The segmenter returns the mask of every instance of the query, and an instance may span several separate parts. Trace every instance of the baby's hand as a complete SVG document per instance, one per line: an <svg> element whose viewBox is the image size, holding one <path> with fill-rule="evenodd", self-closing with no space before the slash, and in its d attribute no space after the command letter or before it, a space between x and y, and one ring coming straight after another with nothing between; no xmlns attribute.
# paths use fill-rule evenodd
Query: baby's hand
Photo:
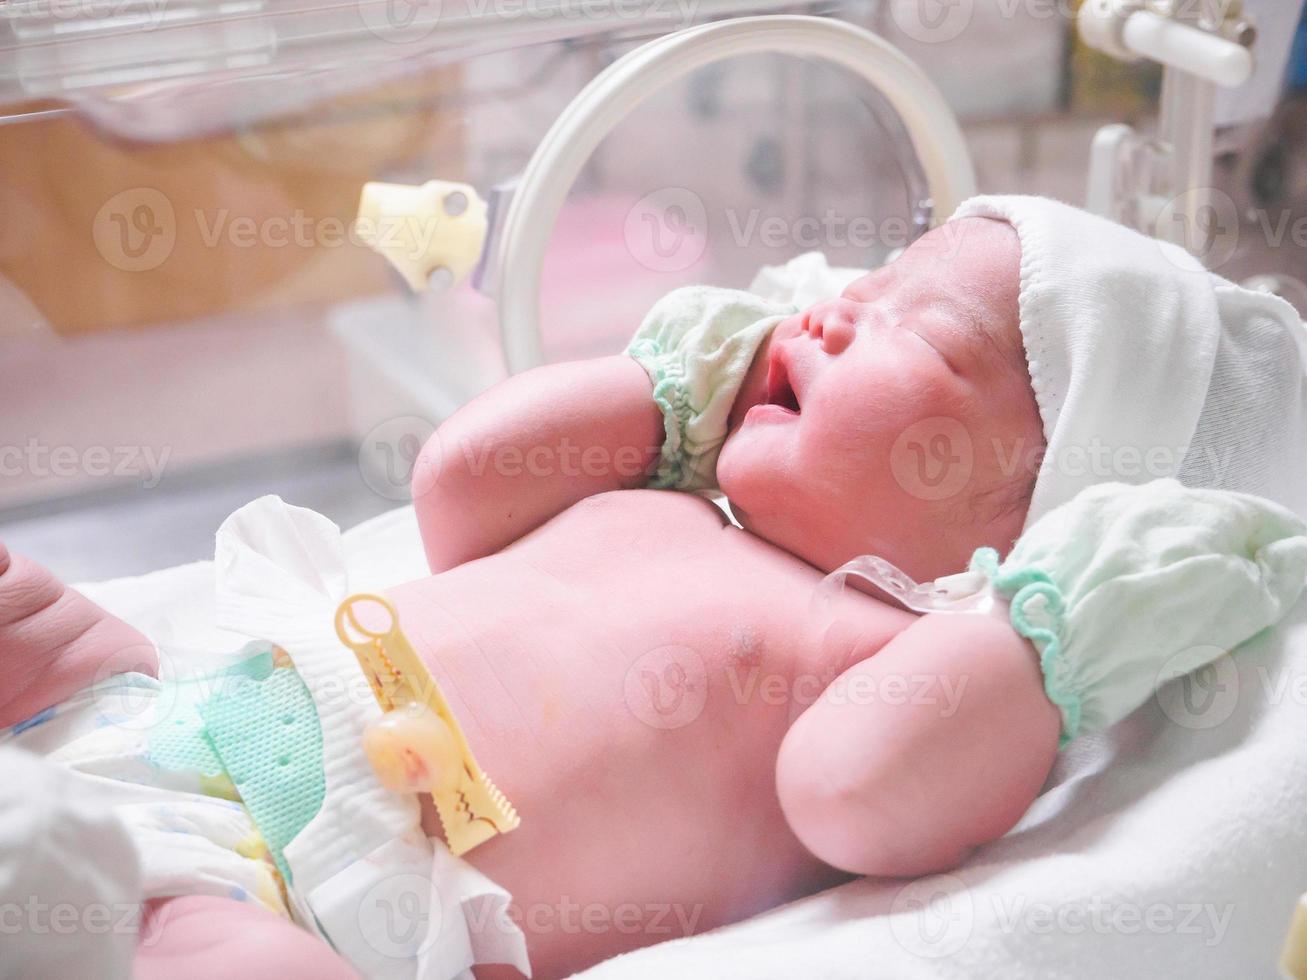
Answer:
<svg viewBox="0 0 1307 980"><path fill-rule="evenodd" d="M739 422L746 410L766 399L766 357L757 356L776 326L796 311L794 307L765 300L749 292L693 285L673 291L653 306L626 351L645 368L653 385L653 396L663 415L666 435L657 470L649 484L654 487L693 490L717 488L716 462L730 427Z"/></svg>

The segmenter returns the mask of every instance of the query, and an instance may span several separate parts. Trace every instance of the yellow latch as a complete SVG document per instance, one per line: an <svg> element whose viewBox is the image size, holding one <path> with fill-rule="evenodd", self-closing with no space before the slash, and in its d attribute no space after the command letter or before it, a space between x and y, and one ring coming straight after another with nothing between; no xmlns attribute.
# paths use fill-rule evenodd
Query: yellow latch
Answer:
<svg viewBox="0 0 1307 980"><path fill-rule="evenodd" d="M364 184L354 229L358 238L387 259L400 273L415 292L431 288L446 288L460 282L470 274L480 259L487 232L487 206L471 185L433 179L419 186L376 182Z"/></svg>

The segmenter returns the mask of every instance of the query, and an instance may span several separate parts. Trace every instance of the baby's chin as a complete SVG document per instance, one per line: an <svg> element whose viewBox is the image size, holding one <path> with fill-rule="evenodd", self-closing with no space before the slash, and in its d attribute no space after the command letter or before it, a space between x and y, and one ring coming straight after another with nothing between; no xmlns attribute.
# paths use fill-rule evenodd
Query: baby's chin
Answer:
<svg viewBox="0 0 1307 980"><path fill-rule="evenodd" d="M785 466L790 454L770 432L752 432L746 425L728 438L719 457L717 468L718 485L729 501L733 515L742 527L759 537L785 548L784 529L797 522L800 527L807 527L798 502L804 495Z"/></svg>
<svg viewBox="0 0 1307 980"><path fill-rule="evenodd" d="M716 471L718 486L731 502L733 509L756 510L758 502L764 501L779 489L780 481L776 470L774 453L769 455L767 443L775 441L746 422L728 436L719 455Z"/></svg>

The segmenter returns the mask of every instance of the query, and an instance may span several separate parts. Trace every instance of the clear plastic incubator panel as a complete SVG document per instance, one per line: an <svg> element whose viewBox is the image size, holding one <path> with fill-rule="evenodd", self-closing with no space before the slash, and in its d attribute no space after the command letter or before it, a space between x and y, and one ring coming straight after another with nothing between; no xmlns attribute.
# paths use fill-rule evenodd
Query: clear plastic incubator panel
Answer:
<svg viewBox="0 0 1307 980"><path fill-rule="evenodd" d="M11 0L0 12L0 445L19 447L0 484L0 510L209 472L242 460L270 460L324 448L349 454L376 432L437 422L509 371L499 300L514 269L495 262L523 175L550 127L593 78L644 42L692 25L764 13L817 14L877 30L879 7L856 2L777 6L767 0L595 0L569 4L538 0L361 0L333 5L292 0ZM539 359L550 361L618 352L655 298L692 281L746 287L761 268L819 249L835 264L872 267L919 235L932 221L929 183L898 113L862 78L829 62L768 52L721 59L662 87L616 121L568 186L539 269ZM407 229L422 248L463 221L481 221L484 237L466 269L439 268L419 289L374 248L379 233L356 224L363 187L370 182L418 186L434 179L470 186L473 194L444 197L438 217ZM381 496L402 501L403 480L391 474ZM401 456L421 433L405 431L408 441L387 435Z"/></svg>

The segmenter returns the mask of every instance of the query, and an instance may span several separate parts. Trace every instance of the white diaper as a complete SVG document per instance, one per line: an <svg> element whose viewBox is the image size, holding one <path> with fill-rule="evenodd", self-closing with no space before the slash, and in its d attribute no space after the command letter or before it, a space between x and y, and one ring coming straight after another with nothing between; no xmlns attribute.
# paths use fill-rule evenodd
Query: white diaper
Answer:
<svg viewBox="0 0 1307 980"><path fill-rule="evenodd" d="M68 784L81 797L111 808L128 830L141 859L142 899L191 894L214 895L258 905L287 915L276 873L257 829L240 803L224 798L221 784L197 773L162 770L150 758L150 735L157 718L168 710L158 704L162 686L154 677L124 672L92 686L0 734L0 743L24 749L62 766L69 774Z"/></svg>
<svg viewBox="0 0 1307 980"><path fill-rule="evenodd" d="M218 529L216 550L217 626L285 649L313 700L321 730L324 789L320 809L281 850L291 881L285 888L258 828L243 805L221 797L234 795L228 779L160 766L150 747L153 726L171 724L179 717L172 686L136 673L111 677L0 737L74 769L92 792L116 808L141 851L145 898L200 893L254 902L286 915L325 939L365 977L434 980L466 976L475 963L510 963L530 974L524 936L508 917L509 894L421 830L417 797L390 792L379 783L360 747L365 726L381 713L354 656L337 638L332 619L349 590L338 528L321 515L266 496L237 511ZM161 674L180 674L194 660L161 651ZM211 658L204 670L222 665Z"/></svg>

